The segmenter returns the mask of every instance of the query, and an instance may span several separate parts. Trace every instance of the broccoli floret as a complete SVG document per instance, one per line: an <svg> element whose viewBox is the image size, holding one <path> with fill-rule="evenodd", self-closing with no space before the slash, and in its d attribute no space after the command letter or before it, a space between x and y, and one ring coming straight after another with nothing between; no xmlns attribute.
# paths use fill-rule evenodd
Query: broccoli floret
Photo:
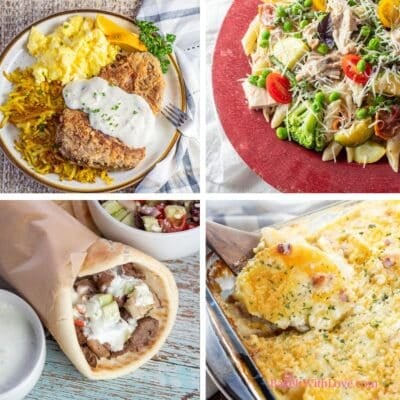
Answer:
<svg viewBox="0 0 400 400"><path fill-rule="evenodd" d="M323 111L316 112L311 109L311 101L305 101L291 110L290 111L286 123L289 134L291 138L302 146L308 149L313 149L317 151L322 151L324 148L326 143L325 136L322 131L320 122L323 116Z"/></svg>

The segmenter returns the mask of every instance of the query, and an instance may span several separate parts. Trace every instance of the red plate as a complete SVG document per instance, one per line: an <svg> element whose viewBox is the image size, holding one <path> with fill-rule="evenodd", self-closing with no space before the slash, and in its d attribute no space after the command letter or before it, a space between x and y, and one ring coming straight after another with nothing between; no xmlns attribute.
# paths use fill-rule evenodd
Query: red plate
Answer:
<svg viewBox="0 0 400 400"><path fill-rule="evenodd" d="M249 24L256 14L259 0L235 0L223 23L216 46L213 63L213 85L215 101L220 120L227 136L238 153L249 167L269 184L284 192L383 192L400 192L400 176L392 171L386 159L376 164L369 164L364 168L356 163L348 164L344 158L336 163L322 161L319 153L307 150L293 143L277 139L273 130L266 122L261 112L248 110L240 80L248 75L250 70L248 61L242 50L241 39L245 33Z"/></svg>

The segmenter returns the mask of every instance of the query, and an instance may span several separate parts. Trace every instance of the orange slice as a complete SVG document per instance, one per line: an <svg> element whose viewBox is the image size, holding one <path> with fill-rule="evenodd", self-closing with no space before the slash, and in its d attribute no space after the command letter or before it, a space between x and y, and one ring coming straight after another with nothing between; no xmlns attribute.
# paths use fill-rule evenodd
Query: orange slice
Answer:
<svg viewBox="0 0 400 400"><path fill-rule="evenodd" d="M400 25L400 0L380 0L377 10L377 14L382 24L387 28L392 28Z"/></svg>
<svg viewBox="0 0 400 400"><path fill-rule="evenodd" d="M97 25L102 31L108 39L110 43L117 45L126 50L132 50L147 51L146 46L140 41L139 36L135 33L129 31L117 24L112 21L108 18L102 15L96 15L96 21Z"/></svg>

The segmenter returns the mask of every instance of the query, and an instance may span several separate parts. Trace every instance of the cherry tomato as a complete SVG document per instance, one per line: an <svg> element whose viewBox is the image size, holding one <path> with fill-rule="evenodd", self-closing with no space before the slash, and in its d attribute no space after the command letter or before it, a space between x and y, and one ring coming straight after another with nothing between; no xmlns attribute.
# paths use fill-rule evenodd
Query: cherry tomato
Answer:
<svg viewBox="0 0 400 400"><path fill-rule="evenodd" d="M75 319L74 322L75 326L80 327L84 327L85 325L85 321L84 321L80 319Z"/></svg>
<svg viewBox="0 0 400 400"><path fill-rule="evenodd" d="M273 72L268 75L266 83L266 87L269 93L273 99L277 102L281 104L287 104L291 103L292 99L292 95L290 91L291 86L290 85L290 81L284 76L275 72Z"/></svg>
<svg viewBox="0 0 400 400"><path fill-rule="evenodd" d="M364 72L362 72L357 69L357 64L363 59L359 56L354 54L348 54L342 58L342 68L346 76L355 82L359 84L365 84L367 83L372 72L372 68L370 64L366 63Z"/></svg>
<svg viewBox="0 0 400 400"><path fill-rule="evenodd" d="M181 220L172 222L167 219L165 219L162 223L163 232L177 232L182 231L186 229L186 214Z"/></svg>

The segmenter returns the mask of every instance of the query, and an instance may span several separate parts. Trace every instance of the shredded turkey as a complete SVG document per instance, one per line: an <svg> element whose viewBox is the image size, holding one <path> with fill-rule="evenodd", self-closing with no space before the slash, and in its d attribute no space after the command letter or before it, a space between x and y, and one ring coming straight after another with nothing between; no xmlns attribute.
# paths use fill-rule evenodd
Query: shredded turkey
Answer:
<svg viewBox="0 0 400 400"><path fill-rule="evenodd" d="M318 37L318 29L319 21L317 20L312 22L305 28L303 32L303 36L305 40L309 47L313 50L317 48L320 42L319 38Z"/></svg>
<svg viewBox="0 0 400 400"><path fill-rule="evenodd" d="M390 39L392 44L395 49L397 55L400 55L400 28L396 28L396 29L391 30L389 34L390 35Z"/></svg>
<svg viewBox="0 0 400 400"><path fill-rule="evenodd" d="M351 40L352 33L357 29L358 21L352 9L348 5L347 0L328 0L328 9L330 12L332 22L333 36L336 46L341 54L348 54L355 50L355 42Z"/></svg>
<svg viewBox="0 0 400 400"><path fill-rule="evenodd" d="M324 56L318 54L312 53L308 58L299 71L296 76L297 81L300 81L306 78L311 78L317 80L324 79L339 80L341 76L341 57L337 52L333 52L328 55Z"/></svg>

